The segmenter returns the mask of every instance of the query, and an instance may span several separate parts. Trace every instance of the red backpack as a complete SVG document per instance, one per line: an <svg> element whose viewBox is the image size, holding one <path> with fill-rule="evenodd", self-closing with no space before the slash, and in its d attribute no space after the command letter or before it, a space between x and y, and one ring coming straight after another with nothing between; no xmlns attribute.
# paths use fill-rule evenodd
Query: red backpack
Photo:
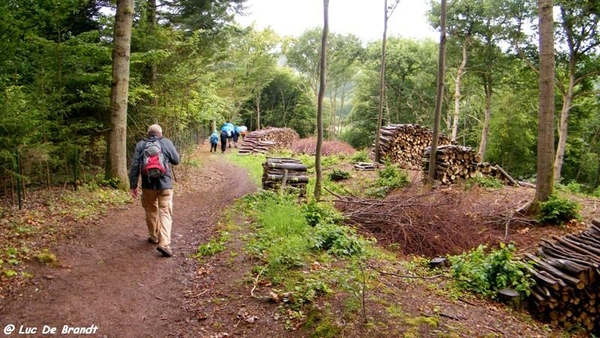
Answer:
<svg viewBox="0 0 600 338"><path fill-rule="evenodd" d="M159 139L154 138L146 142L143 153L142 170L143 174L150 178L159 178L164 176L167 172L167 163L166 158L162 150L161 144Z"/></svg>

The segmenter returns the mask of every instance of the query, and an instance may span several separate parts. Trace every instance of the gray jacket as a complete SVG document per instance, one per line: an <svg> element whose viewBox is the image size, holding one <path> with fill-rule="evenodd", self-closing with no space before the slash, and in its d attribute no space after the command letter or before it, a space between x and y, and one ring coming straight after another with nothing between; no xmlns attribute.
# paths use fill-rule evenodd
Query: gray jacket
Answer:
<svg viewBox="0 0 600 338"><path fill-rule="evenodd" d="M140 141L137 143L130 170L129 174L130 188L134 189L138 187L138 180L141 173L142 179L142 189L150 189L157 190L170 189L172 188L173 178L172 165L178 165L180 162L180 157L172 141L166 138L159 138L160 140L162 150L167 159L170 164L167 168L167 172L162 178L149 178L140 172L143 159L143 154L146 142L157 136L152 136L147 139Z"/></svg>

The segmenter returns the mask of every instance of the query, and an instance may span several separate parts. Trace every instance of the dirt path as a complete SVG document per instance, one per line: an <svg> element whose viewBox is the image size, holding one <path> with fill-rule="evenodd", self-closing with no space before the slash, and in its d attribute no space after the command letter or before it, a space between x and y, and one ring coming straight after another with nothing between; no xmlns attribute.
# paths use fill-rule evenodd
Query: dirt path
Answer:
<svg viewBox="0 0 600 338"><path fill-rule="evenodd" d="M58 257L59 267L51 267L40 264L31 268L34 278L33 286L24 288L18 296L0 300L0 330L4 330L10 323L16 326L11 336L18 336L18 331L27 332L34 336L42 336L44 326L56 328L55 334L60 335L65 325L80 330L86 327L93 337L157 337L186 336L199 321L183 307L183 294L191 289L191 274L195 273L197 262L189 257L196 249L198 245L209 241L213 234L220 212L235 199L257 189L244 170L235 167L216 155L207 155L211 158L192 181L197 183L197 191L183 195L176 193L174 200L174 223L172 237L172 248L176 256L164 259L152 244L147 243L143 211L138 201L123 210L113 210L99 225L82 227L74 237L50 249ZM218 190L225 182L236 182L224 190Z"/></svg>

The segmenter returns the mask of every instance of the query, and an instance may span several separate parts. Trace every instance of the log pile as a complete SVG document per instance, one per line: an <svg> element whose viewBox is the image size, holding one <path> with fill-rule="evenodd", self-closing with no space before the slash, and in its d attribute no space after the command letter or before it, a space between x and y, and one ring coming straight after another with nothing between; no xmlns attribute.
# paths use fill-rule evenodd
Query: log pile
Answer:
<svg viewBox="0 0 600 338"><path fill-rule="evenodd" d="M267 157L267 161L263 163L263 168L262 185L264 190L275 190L291 188L299 190L302 196L304 194L306 185L308 183L307 166L297 159L285 158Z"/></svg>
<svg viewBox="0 0 600 338"><path fill-rule="evenodd" d="M421 160L424 149L431 146L431 143L433 134L432 130L417 124L393 124L381 128L381 134L379 139L380 151L380 158L386 158L403 168L408 169L421 169ZM456 144L446 136L440 135L438 145Z"/></svg>
<svg viewBox="0 0 600 338"><path fill-rule="evenodd" d="M599 274L600 264L600 221L594 220L590 228L578 234L569 235L559 238L555 236L551 240L543 240L538 251L538 255L526 254L527 260L534 266L529 271L536 283L531 292L529 299L530 311L542 320L549 322L555 326L561 326L567 329L575 326L582 327L596 334L600 333L600 326L597 322L600 318L600 278Z"/></svg>
<svg viewBox="0 0 600 338"><path fill-rule="evenodd" d="M288 148L299 139L299 134L291 128L266 128L251 132L246 135L240 147L238 154L266 153L273 149L277 149Z"/></svg>
<svg viewBox="0 0 600 338"><path fill-rule="evenodd" d="M443 184L449 184L456 183L458 180L472 178L478 176L486 176L498 178L506 184L518 185L518 183L507 173L497 165L493 165L487 162L481 163L478 155L472 148L463 146L453 145L443 145L436 148L436 180L438 180ZM431 152L431 147L427 147L423 152L422 159L424 174L427 175L429 168L429 160Z"/></svg>

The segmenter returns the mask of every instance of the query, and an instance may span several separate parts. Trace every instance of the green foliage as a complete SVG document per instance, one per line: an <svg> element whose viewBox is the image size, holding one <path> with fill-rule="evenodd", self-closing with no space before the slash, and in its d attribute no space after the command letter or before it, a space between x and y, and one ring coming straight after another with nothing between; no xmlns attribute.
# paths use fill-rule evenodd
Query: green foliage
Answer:
<svg viewBox="0 0 600 338"><path fill-rule="evenodd" d="M466 189L469 190L476 186L479 186L484 188L495 189L500 189L504 187L504 183L500 180L494 177L486 176L476 176L466 180L465 185Z"/></svg>
<svg viewBox="0 0 600 338"><path fill-rule="evenodd" d="M49 252L48 249L44 249L39 253L35 256L38 261L42 263L50 265L54 265L58 262L57 258L55 254Z"/></svg>
<svg viewBox="0 0 600 338"><path fill-rule="evenodd" d="M461 255L448 257L452 264L450 271L453 277L457 279L458 287L496 299L498 291L504 288L512 288L519 292L522 297L528 296L531 288L534 284L533 280L526 271L526 263L514 260L514 253L517 251L514 245L501 243L498 249L492 250L487 254L487 245L481 245L474 249Z"/></svg>
<svg viewBox="0 0 600 338"><path fill-rule="evenodd" d="M351 159L353 163L366 162L370 161L369 160L368 152L365 150L361 150L354 154Z"/></svg>
<svg viewBox="0 0 600 338"><path fill-rule="evenodd" d="M329 180L334 181L339 181L344 180L350 178L350 173L346 171L337 169L333 169L328 175Z"/></svg>
<svg viewBox="0 0 600 338"><path fill-rule="evenodd" d="M580 219L579 211L581 207L578 203L559 196L553 193L547 201L540 203L540 212L537 219L542 223L555 224L562 224L573 219Z"/></svg>
<svg viewBox="0 0 600 338"><path fill-rule="evenodd" d="M310 201L310 202L302 206L302 213L308 225L313 227L320 224L336 224L342 221L343 217L331 204L325 203L321 203L314 201Z"/></svg>
<svg viewBox="0 0 600 338"><path fill-rule="evenodd" d="M407 172L401 169L397 165L393 164L387 161L384 169L378 171L378 177L374 184L374 188L370 188L367 193L378 197L385 197L389 193L395 189L406 186L410 183Z"/></svg>
<svg viewBox="0 0 600 338"><path fill-rule="evenodd" d="M207 256L211 256L223 251L226 249L226 244L229 239L230 235L228 232L222 232L218 239L214 238L207 243L199 245L197 249L195 254L192 255L193 258L200 259Z"/></svg>
<svg viewBox="0 0 600 338"><path fill-rule="evenodd" d="M312 236L313 244L313 249L325 251L333 255L342 257L347 256L355 256L359 257L365 255L366 242L357 236L356 236L355 231L351 228L335 224L318 224Z"/></svg>

